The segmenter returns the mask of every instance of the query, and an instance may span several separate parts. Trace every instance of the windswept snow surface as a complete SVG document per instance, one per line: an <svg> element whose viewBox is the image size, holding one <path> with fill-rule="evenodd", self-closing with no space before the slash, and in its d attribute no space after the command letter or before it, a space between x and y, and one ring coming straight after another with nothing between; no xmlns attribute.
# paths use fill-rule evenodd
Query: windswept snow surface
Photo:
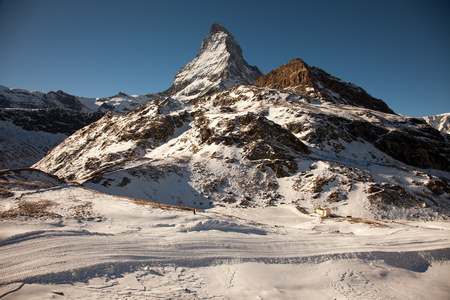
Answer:
<svg viewBox="0 0 450 300"><path fill-rule="evenodd" d="M2 187L7 187L13 195L6 195L0 203L1 213L12 212L21 203L47 203L46 211L60 217L14 217L0 219L0 297L7 299L50 299L63 296L72 299L277 299L448 299L450 284L448 280L450 251L450 224L446 222L399 222L345 218L323 219L316 215L306 215L289 205L261 208L216 208L206 211L159 208L148 202L103 194L77 186L62 184L40 172L12 171L8 174L3 174Z"/></svg>

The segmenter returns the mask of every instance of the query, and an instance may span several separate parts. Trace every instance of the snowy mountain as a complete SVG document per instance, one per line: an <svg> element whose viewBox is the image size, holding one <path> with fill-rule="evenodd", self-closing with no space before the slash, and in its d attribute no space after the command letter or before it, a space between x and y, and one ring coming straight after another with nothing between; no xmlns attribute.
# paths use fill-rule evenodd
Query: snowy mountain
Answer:
<svg viewBox="0 0 450 300"><path fill-rule="evenodd" d="M214 23L196 58L176 74L173 86L166 92L141 96L119 95L100 99L74 97L61 92L48 94L6 89L0 112L0 158L6 161L39 157L48 146L69 135L31 168L0 171L0 298L129 299L300 299L447 299L450 252L450 136L430 126L425 120L395 114L384 102L369 95L362 89L296 59L257 79L259 70L246 64L239 46L224 26ZM67 130L84 120L88 124L72 133ZM83 116L99 117L89 123Z"/></svg>
<svg viewBox="0 0 450 300"><path fill-rule="evenodd" d="M46 94L38 91L28 91L23 89L11 88L0 86L0 108L4 110L57 110L88 114L112 111L121 113L133 110L140 105L149 101L157 96L156 94L140 95L128 95L121 92L115 96L104 98L89 98L76 96L68 94L60 90L56 92L52 91Z"/></svg>
<svg viewBox="0 0 450 300"><path fill-rule="evenodd" d="M260 207L284 204L303 207L310 212L317 206L329 207L334 214L376 218L447 218L450 207L449 191L450 167L450 137L442 134L422 120L394 114L383 101L371 97L361 88L343 81L317 68L311 67L298 58L258 79L254 86L250 86L249 68L242 58L240 48L225 28L214 23L208 37L204 40L198 56L179 72L169 93L164 93L135 110L123 115L109 115L76 132L55 148L33 167L65 179L78 182L97 191L167 204L201 208L224 207ZM240 62L240 71L227 72L231 62ZM242 82L246 85L234 85L224 90L228 84Z"/></svg>
<svg viewBox="0 0 450 300"><path fill-rule="evenodd" d="M209 35L203 39L198 55L190 62L179 70L175 77L173 84L166 93L173 98L186 101L191 100L203 95L210 94L237 84L252 84L263 74L257 67L249 66L242 56L242 50L237 42L234 38L223 26L216 22L211 26Z"/></svg>
<svg viewBox="0 0 450 300"><path fill-rule="evenodd" d="M89 98L74 96L61 91L45 93L37 91L31 91L0 86L0 169L19 167L28 167L44 157L47 152L77 130L101 118L107 111L123 113L131 110L157 96L151 94L143 96L131 96L121 93L115 96L106 98Z"/></svg>
<svg viewBox="0 0 450 300"><path fill-rule="evenodd" d="M104 113L93 110L92 105L95 99L72 96L61 91L51 92L46 94L36 91L31 92L21 89L8 88L0 86L0 169L18 167L28 167L42 158L48 151L61 142L68 136L77 130L99 119Z"/></svg>
<svg viewBox="0 0 450 300"><path fill-rule="evenodd" d="M90 98L78 97L68 94L60 90L56 92L51 91L51 92L45 94L38 91L33 91L31 92L23 89L9 88L0 85L0 107L4 109L59 109L87 113L94 111L91 104L95 99Z"/></svg>
<svg viewBox="0 0 450 300"><path fill-rule="evenodd" d="M157 97L159 94L135 95L128 95L122 92L114 96L105 98L99 98L95 99L95 104L99 110L103 111L107 111L123 113L128 112L134 110L143 104Z"/></svg>
<svg viewBox="0 0 450 300"><path fill-rule="evenodd" d="M109 115L77 132L54 149L33 167L69 180L75 180L94 190L161 203L201 208L222 206L231 207L261 207L284 204L303 207L309 211L318 206L330 207L335 214L377 218L424 218L447 217L449 210L449 139L427 125L414 119L352 106L331 104L310 104L308 99L291 92L247 86L235 86L222 92L200 98L195 105L163 97L154 100L127 115Z"/></svg>
<svg viewBox="0 0 450 300"><path fill-rule="evenodd" d="M450 113L445 113L447 114L442 114L434 116L423 117L422 119L424 120L430 125L434 128L442 132L450 134Z"/></svg>

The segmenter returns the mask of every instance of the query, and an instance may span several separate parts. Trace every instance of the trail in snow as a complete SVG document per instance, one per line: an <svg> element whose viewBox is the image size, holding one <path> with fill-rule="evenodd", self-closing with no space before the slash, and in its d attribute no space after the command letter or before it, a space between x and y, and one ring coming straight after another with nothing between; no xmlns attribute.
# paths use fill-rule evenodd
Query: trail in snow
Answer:
<svg viewBox="0 0 450 300"><path fill-rule="evenodd" d="M48 276L54 279L54 274L93 267L104 264L132 263L147 262L165 264L176 262L182 265L200 266L211 263L235 259L246 261L285 263L302 263L313 257L319 260L326 260L325 256L364 257L390 257L387 253L398 253L391 255L399 259L399 264L412 264L411 268L421 268L428 262L419 256L418 252L442 249L437 255L443 258L450 258L450 242L447 231L439 230L420 230L412 235L410 230L403 230L390 234L375 236L357 236L349 234L327 233L311 233L293 229L283 229L278 232L268 231L266 235L261 235L262 228L246 228L246 233L242 233L243 227L228 221L216 222L206 219L187 229L180 230L173 227L167 227L163 234L157 232L151 233L140 232L109 235L85 231L41 231L28 233L5 240L0 243L0 283L24 281L39 281ZM397 255L401 252L412 252L409 254ZM412 259L418 262L407 262ZM167 228L172 228L169 234Z"/></svg>

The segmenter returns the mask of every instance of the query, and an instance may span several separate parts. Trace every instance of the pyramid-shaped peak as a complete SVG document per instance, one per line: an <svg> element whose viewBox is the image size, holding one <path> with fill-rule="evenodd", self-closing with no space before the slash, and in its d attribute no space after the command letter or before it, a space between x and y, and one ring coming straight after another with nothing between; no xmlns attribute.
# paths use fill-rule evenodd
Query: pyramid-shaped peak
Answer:
<svg viewBox="0 0 450 300"><path fill-rule="evenodd" d="M237 42L231 34L220 24L216 22L210 27L210 34L206 37L202 39L202 43L197 56L186 65L179 70L175 77L172 87L167 90L167 94L176 99L186 101L220 90L223 90L233 85L240 84L252 84L263 74L257 67L251 66L245 61L242 55L242 50Z"/></svg>
<svg viewBox="0 0 450 300"><path fill-rule="evenodd" d="M216 23L213 23L210 29L210 35L212 35L216 33L222 32L226 34L230 34L226 28L219 23L218 22L214 22Z"/></svg>
<svg viewBox="0 0 450 300"><path fill-rule="evenodd" d="M287 63L286 65L295 65L304 66L308 67L308 66L302 59L298 58L294 58L294 59Z"/></svg>

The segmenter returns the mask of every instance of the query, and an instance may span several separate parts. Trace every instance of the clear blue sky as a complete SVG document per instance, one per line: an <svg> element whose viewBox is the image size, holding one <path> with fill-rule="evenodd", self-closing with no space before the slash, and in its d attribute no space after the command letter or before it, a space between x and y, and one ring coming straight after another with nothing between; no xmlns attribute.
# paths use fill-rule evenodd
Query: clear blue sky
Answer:
<svg viewBox="0 0 450 300"><path fill-rule="evenodd" d="M297 57L342 79L360 85L373 96L382 99L397 113L415 117L450 112L450 0L425 0L421 1L407 0L370 0L264 1L211 1L92 0L0 0L0 85L44 92L61 89L70 94L89 97L105 97L115 95L120 91L130 94L143 94L162 91L169 88L177 71L197 55L203 37L208 35L210 25L217 20L232 33L243 49L244 57L251 65L256 65L265 73Z"/></svg>

